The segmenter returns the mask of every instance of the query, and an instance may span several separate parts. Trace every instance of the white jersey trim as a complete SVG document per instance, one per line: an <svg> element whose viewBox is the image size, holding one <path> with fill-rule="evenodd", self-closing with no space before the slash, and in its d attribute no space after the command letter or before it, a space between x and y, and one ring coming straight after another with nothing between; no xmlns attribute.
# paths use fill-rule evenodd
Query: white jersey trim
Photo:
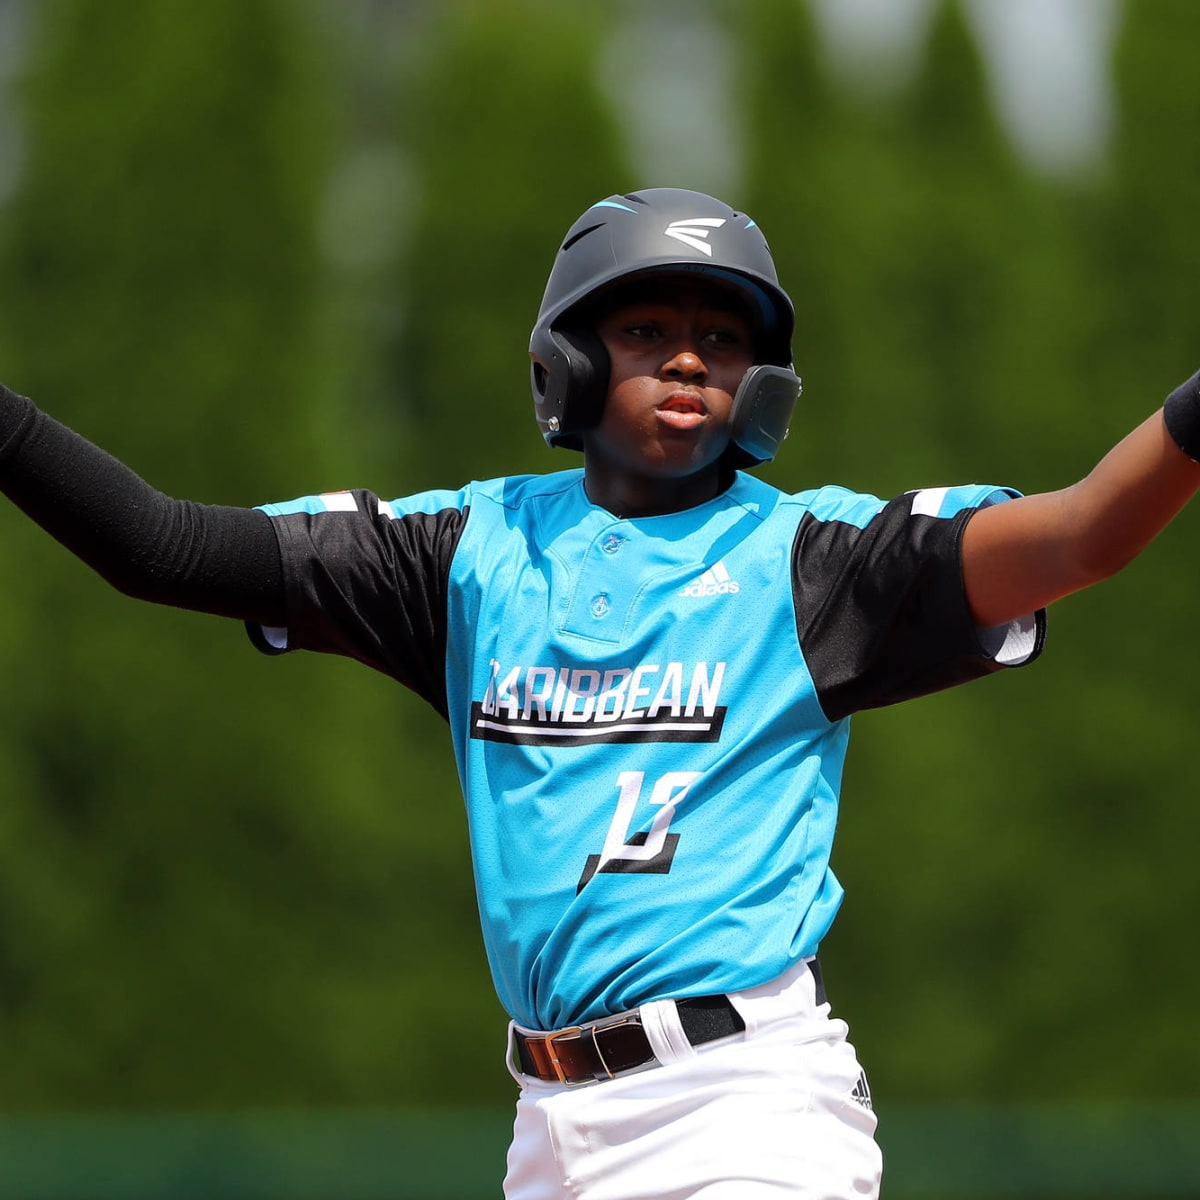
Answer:
<svg viewBox="0 0 1200 1200"><path fill-rule="evenodd" d="M288 646L288 631L286 627L278 627L260 626L263 638L269 646L277 650L286 650Z"/></svg>
<svg viewBox="0 0 1200 1200"><path fill-rule="evenodd" d="M978 630L979 641L986 653L1000 665L1008 667L1021 666L1032 658L1037 646L1037 622L1035 614L1027 614L1004 625Z"/></svg>
<svg viewBox="0 0 1200 1200"><path fill-rule="evenodd" d="M941 516L942 507L949 492L949 486L919 490L914 496L911 511L914 516L926 516L937 517Z"/></svg>

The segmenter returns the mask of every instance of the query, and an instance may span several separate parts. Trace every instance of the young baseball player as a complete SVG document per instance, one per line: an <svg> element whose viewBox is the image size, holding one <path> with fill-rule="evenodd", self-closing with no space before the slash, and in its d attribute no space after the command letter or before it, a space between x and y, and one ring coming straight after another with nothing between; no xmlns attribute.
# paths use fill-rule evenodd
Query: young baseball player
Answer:
<svg viewBox="0 0 1200 1200"><path fill-rule="evenodd" d="M548 444L583 452L580 467L386 500L359 489L244 510L174 501L10 391L0 389L0 486L17 505L119 588L136 597L241 618L262 651L318 650L354 657L417 691L449 721L466 806L484 937L497 991L511 1019L506 1057L520 1089L504 1194L511 1200L874 1198L881 1170L869 1090L843 1023L831 1015L816 955L842 899L829 862L850 715L1032 661L1042 648L1045 605L1118 571L1163 528L1200 484L1200 375L1179 389L1077 484L1039 497L978 485L921 489L887 501L826 485L788 496L744 470L775 456L801 387L792 367L793 308L752 219L705 194L656 189L600 200L575 223L560 246L530 339L536 419Z"/></svg>

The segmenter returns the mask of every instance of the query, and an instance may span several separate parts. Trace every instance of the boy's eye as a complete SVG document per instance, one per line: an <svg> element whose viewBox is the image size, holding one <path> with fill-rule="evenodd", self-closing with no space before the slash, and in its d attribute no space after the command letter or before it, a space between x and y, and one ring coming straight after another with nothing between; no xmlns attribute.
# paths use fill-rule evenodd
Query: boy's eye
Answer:
<svg viewBox="0 0 1200 1200"><path fill-rule="evenodd" d="M708 332L705 336L705 341L721 346L740 346L745 342L745 338L739 330L732 328L717 328Z"/></svg>
<svg viewBox="0 0 1200 1200"><path fill-rule="evenodd" d="M626 331L636 337L643 338L655 337L659 331L656 323L649 321L634 321L627 324Z"/></svg>

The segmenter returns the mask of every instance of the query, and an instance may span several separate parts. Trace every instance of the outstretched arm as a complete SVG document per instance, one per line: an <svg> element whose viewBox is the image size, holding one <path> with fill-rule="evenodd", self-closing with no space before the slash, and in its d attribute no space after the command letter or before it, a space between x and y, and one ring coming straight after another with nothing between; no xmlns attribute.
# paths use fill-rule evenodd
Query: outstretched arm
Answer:
<svg viewBox="0 0 1200 1200"><path fill-rule="evenodd" d="M284 587L278 545L268 516L253 509L198 504L169 498L108 454L42 412L28 400L0 386L0 490L49 533L122 592L141 599L238 618L270 626L284 625Z"/></svg>
<svg viewBox="0 0 1200 1200"><path fill-rule="evenodd" d="M1114 574L1141 552L1200 488L1200 465L1181 449L1176 436L1198 454L1188 435L1200 427L1200 375L1171 395L1174 417L1169 426L1162 410L1154 413L1113 448L1086 478L1060 491L1026 497L979 511L968 523L963 538L963 569L967 600L979 627L999 626Z"/></svg>

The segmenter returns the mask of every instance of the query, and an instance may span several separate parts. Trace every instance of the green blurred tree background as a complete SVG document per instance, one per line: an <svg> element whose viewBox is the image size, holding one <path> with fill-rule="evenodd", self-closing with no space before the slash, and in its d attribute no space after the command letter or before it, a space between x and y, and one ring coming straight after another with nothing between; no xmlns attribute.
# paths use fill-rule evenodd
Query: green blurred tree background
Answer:
<svg viewBox="0 0 1200 1200"><path fill-rule="evenodd" d="M338 5L307 0L9 1L5 30L22 29L19 69L7 84L22 160L0 212L0 377L176 495L245 505L353 485L392 495L518 470L555 469L529 413L526 341L558 236L590 201L643 183L717 189L719 148L698 137L671 156L671 178L646 178L641 97L649 82L612 50L616 30L646 17L647 6L537 1ZM485 970L448 734L436 717L390 682L338 660L258 657L231 623L123 601L10 509L0 520L0 1111L510 1103L514 1090L501 1062L505 1026ZM1197 274L1200 98L1190 81L1200 8L1189 0L1125 4L1113 64L1117 121L1102 162L1062 175L1031 167L997 119L976 38L960 4L938 2L912 76L884 88L855 87L832 67L810 6L797 0L720 0L660 11L642 46L665 88L690 67L678 22L708 29L728 70L687 79L728 122L740 161L719 190L764 226L800 313L796 352L806 394L784 456L763 473L788 490L831 481L879 493L979 479L1036 491L1070 483L1200 363L1200 318L1189 291ZM1200 904L1191 720L1195 514L1187 515L1120 579L1055 609L1046 657L1034 668L857 720L834 859L849 899L822 956L836 1010L849 1019L881 1108L913 1101L1193 1098L1200 1048L1192 1030L1200 972L1192 929Z"/></svg>

